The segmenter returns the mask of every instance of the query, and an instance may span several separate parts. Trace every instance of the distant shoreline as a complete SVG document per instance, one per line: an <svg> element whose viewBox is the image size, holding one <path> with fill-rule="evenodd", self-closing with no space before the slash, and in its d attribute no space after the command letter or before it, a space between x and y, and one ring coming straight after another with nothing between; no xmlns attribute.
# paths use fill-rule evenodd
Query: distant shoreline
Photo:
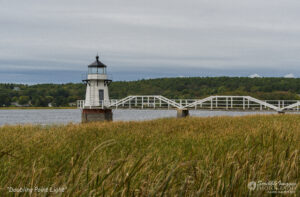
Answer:
<svg viewBox="0 0 300 197"><path fill-rule="evenodd" d="M19 109L23 110L27 110L40 109L77 109L77 107L0 107L0 110L21 110Z"/></svg>

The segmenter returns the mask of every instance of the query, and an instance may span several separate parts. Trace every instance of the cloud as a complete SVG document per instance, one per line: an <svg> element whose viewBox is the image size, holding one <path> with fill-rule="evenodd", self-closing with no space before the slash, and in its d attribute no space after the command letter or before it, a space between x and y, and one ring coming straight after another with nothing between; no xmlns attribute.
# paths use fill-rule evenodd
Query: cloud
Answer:
<svg viewBox="0 0 300 197"><path fill-rule="evenodd" d="M101 0L88 0L84 1L74 0L53 0L39 1L35 0L19 1L1 0L0 5L0 70L15 69L45 69L77 71L85 71L88 64L93 61L95 55L99 51L101 60L117 73L126 67L139 78L141 73L137 69L164 67L165 70L180 69L192 70L197 73L209 69L218 74L220 70L226 75L239 74L243 71L258 72L264 75L282 75L287 70L295 73L299 72L300 30L298 23L300 16L300 2L295 0L277 0L271 1L247 0L243 1L235 0L220 1L214 0L190 0L186 1L172 0L161 1L157 0L148 1L132 0L128 1L116 0L107 1ZM182 74L177 72L177 76Z"/></svg>
<svg viewBox="0 0 300 197"><path fill-rule="evenodd" d="M255 73L256 74L249 75L249 78L261 78L261 76Z"/></svg>
<svg viewBox="0 0 300 197"><path fill-rule="evenodd" d="M294 74L291 73L289 74L284 75L284 78L295 78Z"/></svg>

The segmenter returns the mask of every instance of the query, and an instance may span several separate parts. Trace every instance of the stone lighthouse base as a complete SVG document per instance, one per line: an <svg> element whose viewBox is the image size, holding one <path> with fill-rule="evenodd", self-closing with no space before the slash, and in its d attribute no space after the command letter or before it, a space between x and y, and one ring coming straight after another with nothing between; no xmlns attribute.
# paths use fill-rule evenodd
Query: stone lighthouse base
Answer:
<svg viewBox="0 0 300 197"><path fill-rule="evenodd" d="M113 119L113 114L111 109L83 109L82 112L82 123L93 122L108 121L112 121Z"/></svg>

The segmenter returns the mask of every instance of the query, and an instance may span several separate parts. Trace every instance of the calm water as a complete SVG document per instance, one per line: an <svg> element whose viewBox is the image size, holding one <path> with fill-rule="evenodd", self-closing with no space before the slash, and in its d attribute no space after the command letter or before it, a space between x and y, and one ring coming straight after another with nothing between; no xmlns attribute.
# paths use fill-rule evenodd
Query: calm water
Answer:
<svg viewBox="0 0 300 197"><path fill-rule="evenodd" d="M81 111L78 109L60 109L44 110L38 109L40 110L0 110L0 125L9 124L24 124L28 123L35 124L44 124L42 125L51 124L64 124L72 122L77 123L81 121ZM176 117L176 110L113 110L113 118L115 121L122 120L120 121L141 120L146 120L159 118L166 117ZM264 113L264 114L276 113L274 112L236 112L214 111L195 111L191 110L190 113L191 116L199 116L203 117L212 116L221 116L226 115L231 116L235 116Z"/></svg>

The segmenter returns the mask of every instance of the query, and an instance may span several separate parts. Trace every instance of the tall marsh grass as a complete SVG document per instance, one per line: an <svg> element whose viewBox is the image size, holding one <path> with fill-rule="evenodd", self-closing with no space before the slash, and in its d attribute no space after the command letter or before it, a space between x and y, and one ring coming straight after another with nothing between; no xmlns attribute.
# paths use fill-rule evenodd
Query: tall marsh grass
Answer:
<svg viewBox="0 0 300 197"><path fill-rule="evenodd" d="M256 116L197 118L175 119L171 118L140 122L112 122L81 124L71 124L64 126L0 126L0 196L125 196L259 196L270 195L265 191L250 191L247 186L250 181L278 181L298 184L297 191L292 196L299 196L300 164L300 115L258 115ZM63 192L32 192L10 193L7 187L18 188L43 188L64 189Z"/></svg>

